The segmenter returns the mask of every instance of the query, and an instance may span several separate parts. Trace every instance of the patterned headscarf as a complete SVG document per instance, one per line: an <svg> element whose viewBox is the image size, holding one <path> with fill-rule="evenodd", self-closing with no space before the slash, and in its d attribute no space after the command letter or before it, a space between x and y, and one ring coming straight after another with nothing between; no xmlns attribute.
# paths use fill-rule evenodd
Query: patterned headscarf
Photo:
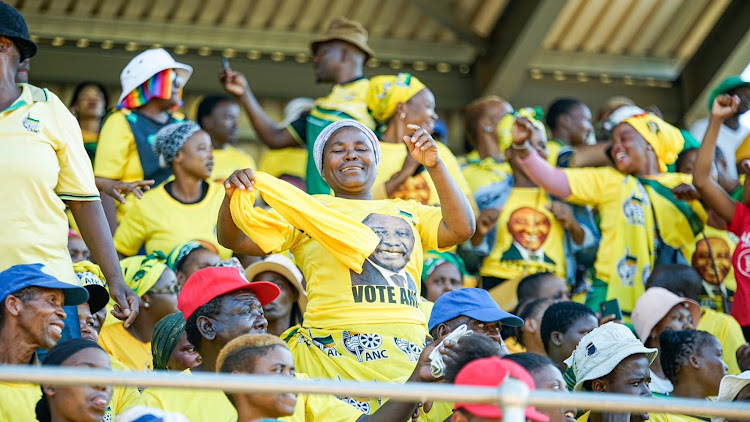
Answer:
<svg viewBox="0 0 750 422"><path fill-rule="evenodd" d="M81 261L73 264L73 268L80 285L88 290L89 294L89 298L88 303L90 308L90 312L94 314L102 309L106 306L110 299L107 287L106 279L99 266L89 261Z"/></svg>
<svg viewBox="0 0 750 422"><path fill-rule="evenodd" d="M660 173L667 173L667 165L673 164L677 159L684 146L685 142L680 130L656 116L650 113L645 113L627 118L623 122L631 125L646 141L652 148L658 160Z"/></svg>
<svg viewBox="0 0 750 422"><path fill-rule="evenodd" d="M546 139L546 130L544 125L538 117L537 109L529 108L523 108L515 112L510 113L503 117L498 124L497 129L500 152L503 153L510 147L513 142L513 127L517 118L519 117L526 117L531 122L533 126L541 132L542 136Z"/></svg>
<svg viewBox="0 0 750 422"><path fill-rule="evenodd" d="M157 251L147 256L139 255L123 259L120 262L123 272L123 276L126 283L140 298L151 289L157 282L165 270L168 268L166 264L166 257L161 251Z"/></svg>
<svg viewBox="0 0 750 422"><path fill-rule="evenodd" d="M367 98L367 105L376 121L382 123L386 123L396 113L397 105L408 101L415 95L425 88L425 85L415 77L408 73L399 73L397 76L393 75L384 75L371 78Z"/></svg>
<svg viewBox="0 0 750 422"><path fill-rule="evenodd" d="M349 119L343 119L328 125L318 136L315 141L313 148L313 155L318 172L322 175L323 159L323 152L326 144L331 136L340 129L347 127L353 127L362 131L370 142L375 158L375 168L379 166L381 156L380 143L373 131L363 124L355 120Z"/></svg>
<svg viewBox="0 0 750 422"><path fill-rule="evenodd" d="M156 133L153 145L153 150L155 154L159 159L160 166L166 168L170 168L177 154L190 137L195 133L201 129L200 125L191 121L185 121L183 122L172 123L163 127Z"/></svg>
<svg viewBox="0 0 750 422"><path fill-rule="evenodd" d="M185 327L186 323L182 312L177 312L166 316L159 321L154 327L152 336L151 347L154 369L167 370L167 364L171 355L175 349L182 335L185 331Z"/></svg>
<svg viewBox="0 0 750 422"><path fill-rule="evenodd" d="M145 105L152 98L168 99L172 96L173 82L177 76L177 72L173 69L167 69L158 73L150 78L145 82L128 94L117 107L119 109L123 108L132 109Z"/></svg>
<svg viewBox="0 0 750 422"><path fill-rule="evenodd" d="M169 268L175 272L177 272L186 258L194 251L200 249L208 249L217 252L216 248L211 243L195 240L176 246L169 255L166 262Z"/></svg>
<svg viewBox="0 0 750 422"><path fill-rule="evenodd" d="M425 254L421 278L424 283L429 276L436 268L445 263L450 263L456 266L462 276L467 275L467 273L463 259L457 255L449 252L440 252L432 250Z"/></svg>

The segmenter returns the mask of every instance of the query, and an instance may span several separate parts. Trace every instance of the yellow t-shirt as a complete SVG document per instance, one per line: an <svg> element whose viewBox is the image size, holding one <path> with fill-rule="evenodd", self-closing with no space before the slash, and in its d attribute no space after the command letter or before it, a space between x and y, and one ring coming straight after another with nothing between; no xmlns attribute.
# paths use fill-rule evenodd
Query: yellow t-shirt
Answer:
<svg viewBox="0 0 750 422"><path fill-rule="evenodd" d="M306 167L308 152L306 149L292 147L275 150L269 150L264 152L261 156L258 169L275 177L279 177L283 175L290 175L305 180L306 176Z"/></svg>
<svg viewBox="0 0 750 422"><path fill-rule="evenodd" d="M329 208L347 215L369 227L380 237L381 241L373 254L364 262L362 274L357 274L331 255L322 245L299 230L292 230L281 246L269 253L279 253L289 249L306 278L309 299L304 318L306 326L327 329L338 329L365 323L370 324L388 324L392 323L426 325L425 318L419 308L420 278L423 261L423 252L438 248L438 230L442 217L440 208L422 205L414 201L390 200L353 200L324 195L315 195L316 199Z"/></svg>
<svg viewBox="0 0 750 422"><path fill-rule="evenodd" d="M718 312L708 308L702 307L702 315L696 330L706 331L711 334L719 340L722 345L724 362L729 366L728 370L729 374L736 375L741 372L736 358L736 352L745 342L742 329L738 322L730 315Z"/></svg>
<svg viewBox="0 0 750 422"><path fill-rule="evenodd" d="M113 386L113 393L109 405L108 412L116 415L121 413L130 408L141 405L141 397L137 387L127 386ZM114 371L130 371L130 369L117 358L110 356L111 366Z"/></svg>
<svg viewBox="0 0 750 422"><path fill-rule="evenodd" d="M565 200L575 204L597 206L601 217L600 227L601 239L594 268L596 278L608 284L607 300L618 298L622 309L627 312L632 311L636 301L642 294L654 261L655 238L654 213L664 216L659 222L661 235L671 238L676 237L689 228L681 224L676 209L660 209L664 201L652 201L645 187L634 177L625 175L612 168L587 168L565 169L572 195ZM692 183L692 178L686 174L660 174L652 178L670 188L682 183ZM650 208L654 202L654 211ZM686 247L687 243L678 246Z"/></svg>
<svg viewBox="0 0 750 422"><path fill-rule="evenodd" d="M493 249L483 262L480 272L480 276L508 279L515 279L540 272L553 272L562 278L566 277L564 246L564 229L547 208L551 203L549 196L546 192L538 188L526 188L514 187L498 218L496 242Z"/></svg>
<svg viewBox="0 0 750 422"><path fill-rule="evenodd" d="M240 170L248 168L255 170L257 167L255 162L251 155L232 145L227 145L222 149L214 149L213 152L214 165L211 180L222 183L236 170Z"/></svg>
<svg viewBox="0 0 750 422"><path fill-rule="evenodd" d="M684 251L686 259L701 276L704 281L704 291L709 294L700 296L701 305L705 302L712 303L712 308L723 312L723 305L721 297L706 289L707 283L711 288L716 281L716 273L718 269L720 281L726 289L733 291L737 290L732 261L733 254L738 241L737 236L726 230L722 230L706 225L703 230L710 246L710 251L707 246L703 233L697 235L694 243L690 243ZM713 267L716 262L716 268Z"/></svg>
<svg viewBox="0 0 750 422"><path fill-rule="evenodd" d="M67 246L68 223L64 201L99 201L99 193L96 187L90 161L84 147L80 129L76 120L56 95L46 90L21 83L22 95L0 115L0 178L3 182L3 208L0 217L0 272L16 264L45 263L59 279L72 283L77 283Z"/></svg>
<svg viewBox="0 0 750 422"><path fill-rule="evenodd" d="M372 190L373 199L386 199L387 195L384 184L395 174L401 170L408 153L406 144L396 143L380 142L381 158L376 180ZM439 205L440 201L435 187L427 170L411 177L394 192L393 197L406 200L413 199L425 205ZM468 198L472 198L472 193L464 177L456 158L447 146L437 141L438 155L445 164L449 172L461 190Z"/></svg>
<svg viewBox="0 0 750 422"><path fill-rule="evenodd" d="M0 421L16 422L37 421L35 410L37 403L42 396L42 392L40 386L36 384L22 383L12 383L0 381Z"/></svg>
<svg viewBox="0 0 750 422"><path fill-rule="evenodd" d="M480 160L478 153L473 151L466 156L466 163L462 168L463 175L472 193L475 194L480 188L503 181L512 174L511 166L506 162L497 162L494 158L490 157Z"/></svg>
<svg viewBox="0 0 750 422"><path fill-rule="evenodd" d="M158 250L167 254L176 246L191 240L202 240L210 242L216 246L223 260L231 257L232 251L219 245L216 236L217 215L225 195L222 184L209 182L208 190L205 197L197 204L184 204L171 197L163 185L145 193L142 199L134 204L118 227L114 237L114 243L117 251L127 256L133 256L144 245L148 254Z"/></svg>
<svg viewBox="0 0 750 422"><path fill-rule="evenodd" d="M122 322L104 326L101 331L99 337L99 344L110 356L114 357L113 362L118 359L122 365L130 370L137 371L153 370L153 358L151 352L151 343L142 343L131 335L124 327Z"/></svg>
<svg viewBox="0 0 750 422"><path fill-rule="evenodd" d="M103 124L97 145L97 153L94 165L94 174L99 177L128 182L143 180L144 174L133 133L124 113L119 110L111 113Z"/></svg>
<svg viewBox="0 0 750 422"><path fill-rule="evenodd" d="M148 388L143 391L142 400L144 405L182 414L192 422L237 421L237 411L223 392L218 390ZM280 419L283 421L294 422L355 422L362 414L358 410L330 395L316 395L298 394L294 415ZM296 374L295 379L304 380L310 379L304 374ZM192 375L189 369L181 374Z"/></svg>

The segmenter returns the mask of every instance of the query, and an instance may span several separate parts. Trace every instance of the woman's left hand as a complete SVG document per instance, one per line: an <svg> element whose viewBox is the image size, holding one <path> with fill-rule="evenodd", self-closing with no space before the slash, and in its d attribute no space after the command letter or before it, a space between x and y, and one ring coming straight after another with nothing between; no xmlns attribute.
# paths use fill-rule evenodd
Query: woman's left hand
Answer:
<svg viewBox="0 0 750 422"><path fill-rule="evenodd" d="M684 201L698 200L701 199L701 195L694 186L682 183L671 190L676 199Z"/></svg>
<svg viewBox="0 0 750 422"><path fill-rule="evenodd" d="M426 130L416 125L407 125L407 132L412 134L404 136L404 141L408 147L410 154L414 159L427 168L431 168L437 166L439 159L436 142Z"/></svg>
<svg viewBox="0 0 750 422"><path fill-rule="evenodd" d="M120 320L124 321L124 327L126 328L130 327L138 315L139 312L140 300L139 296L123 282L121 283L108 283L110 291L111 297L115 300L116 304L111 312L114 317Z"/></svg>

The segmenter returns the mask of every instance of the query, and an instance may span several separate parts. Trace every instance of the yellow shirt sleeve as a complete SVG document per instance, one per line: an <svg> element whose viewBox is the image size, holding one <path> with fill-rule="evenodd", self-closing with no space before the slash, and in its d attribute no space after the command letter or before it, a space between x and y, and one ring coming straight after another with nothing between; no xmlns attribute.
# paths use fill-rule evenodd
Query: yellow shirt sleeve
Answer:
<svg viewBox="0 0 750 422"><path fill-rule="evenodd" d="M56 144L56 153L60 167L57 186L54 191L63 199L89 201L99 199L99 192L96 187L90 160L85 150L80 128L75 118L55 95L50 95L49 102L53 108L55 115L49 135L51 140Z"/></svg>
<svg viewBox="0 0 750 422"><path fill-rule="evenodd" d="M473 208L476 212L476 206L473 202L473 195L470 187L462 171L459 163L457 159L450 149L447 146L439 151L440 157L461 191L469 198ZM440 142L439 145L443 145Z"/></svg>
<svg viewBox="0 0 750 422"><path fill-rule="evenodd" d="M565 201L581 205L596 205L604 202L608 202L618 195L623 183L624 176L612 168L604 167L600 168L584 168L564 169L570 188L572 195Z"/></svg>
<svg viewBox="0 0 750 422"><path fill-rule="evenodd" d="M96 158L94 166L94 173L97 177L101 177L116 180L123 180L126 172L125 169L130 153L131 148L135 148L135 139L125 116L120 112L113 112L104 123L100 132L97 148Z"/></svg>
<svg viewBox="0 0 750 422"><path fill-rule="evenodd" d="M139 202L135 203L120 222L114 236L114 244L117 251L126 256L131 256L136 254L147 239L148 228L143 209L142 202L136 199L132 199Z"/></svg>
<svg viewBox="0 0 750 422"><path fill-rule="evenodd" d="M418 228L423 247L423 251L437 250L441 250L438 246L439 241L438 237L439 233L439 228L442 221L442 208L440 207L422 205L412 201L415 205L415 212L417 213L419 220L419 224ZM450 247L444 248L442 250L450 249Z"/></svg>

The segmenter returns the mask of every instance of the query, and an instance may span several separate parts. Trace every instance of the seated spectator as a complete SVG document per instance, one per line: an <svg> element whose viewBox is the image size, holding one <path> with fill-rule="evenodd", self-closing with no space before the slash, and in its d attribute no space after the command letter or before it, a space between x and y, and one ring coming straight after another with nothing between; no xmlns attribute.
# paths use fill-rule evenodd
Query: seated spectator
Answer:
<svg viewBox="0 0 750 422"><path fill-rule="evenodd" d="M237 148L239 128L240 107L233 98L226 95L212 95L204 98L197 107L196 121L210 137L213 148L214 163L211 180L222 184L235 170L246 168L257 169L256 163L251 155Z"/></svg>
<svg viewBox="0 0 750 422"><path fill-rule="evenodd" d="M68 235L68 250L70 254L71 260L74 264L81 261L90 261L90 251L85 243L79 234L74 231L69 230Z"/></svg>
<svg viewBox="0 0 750 422"><path fill-rule="evenodd" d="M649 366L657 356L658 350L646 348L625 325L609 322L593 330L583 337L573 353L566 361L572 369L576 378L574 390L601 393L615 393L635 395L646 397L652 396L648 386L650 379ZM609 420L606 412L594 412L589 410L577 421L581 422ZM629 420L657 420L656 415L643 414L633 415Z"/></svg>
<svg viewBox="0 0 750 422"><path fill-rule="evenodd" d="M79 304L76 310L77 316L77 322L80 329L79 337L85 339L97 343L102 326L98 319L102 310L106 311L106 303L110 300L101 271L98 266L87 261L82 261L73 266L81 285L89 291L89 300L85 303ZM124 411L140 404L140 394L137 387L127 386L113 386L111 399L103 420L110 420ZM112 369L116 371L126 371L130 369L117 359L108 355L111 363ZM69 314L66 325L72 322Z"/></svg>
<svg viewBox="0 0 750 422"><path fill-rule="evenodd" d="M280 293L276 299L264 306L263 310L268 323L268 332L279 337L290 328L302 324L307 304L307 293L303 285L303 274L289 258L282 254L274 254L247 267L245 273L246 277L250 282L261 281L271 282L279 287Z"/></svg>
<svg viewBox="0 0 750 422"><path fill-rule="evenodd" d="M140 315L131 326L126 328L122 323L106 324L100 334L100 344L111 355L119 360L132 370L141 371L153 369L153 359L150 344L155 324L165 316L177 311L177 286L175 273L165 265L163 255L136 256L124 259L121 263L126 283L141 298Z"/></svg>
<svg viewBox="0 0 750 422"><path fill-rule="evenodd" d="M525 321L503 310L492 300L486 290L477 288L465 288L452 291L443 295L436 301L428 326L429 332L435 342L439 342L457 328L463 325L474 332L488 337L504 348L501 332L503 325L514 327L521 326Z"/></svg>
<svg viewBox="0 0 750 422"><path fill-rule="evenodd" d="M102 191L121 203L117 211L118 222L125 214L129 206L142 196L141 188L146 188L155 182L158 186L171 175L171 168L161 166L159 158L152 148L152 136L166 125L183 120L185 116L174 111L182 104L182 90L192 74L192 67L175 61L165 49L147 49L133 58L123 70L120 76L122 91L117 103L117 109L106 116L100 132L94 169L97 187ZM114 206L106 196L105 209L114 210ZM112 215L108 215L111 225L116 226Z"/></svg>
<svg viewBox="0 0 750 422"><path fill-rule="evenodd" d="M221 260L216 246L208 242L202 241L189 241L174 248L167 258L167 264L171 270L175 272L178 284L181 288L189 277L198 270L218 264Z"/></svg>
<svg viewBox="0 0 750 422"><path fill-rule="evenodd" d="M237 338L229 342L222 350L218 357L216 371L222 373L269 375L282 376L295 378L295 370L294 359L285 342L275 335L267 334L249 334ZM264 420L277 420L282 417L294 415L297 399L297 394L264 394L226 393L227 397L237 411L239 421Z"/></svg>
<svg viewBox="0 0 750 422"><path fill-rule="evenodd" d="M646 347L660 350L660 334L666 330L678 331L695 329L700 318L700 307L696 302L678 296L666 289L659 287L651 287L644 292L637 302L632 314L632 321L636 334ZM666 376L662 367L661 360L654 360L650 368L651 372L650 376L651 380L650 389L655 393L668 395L672 391L673 387Z"/></svg>
<svg viewBox="0 0 750 422"><path fill-rule="evenodd" d="M428 320L434 303L440 296L454 290L464 288L464 276L466 272L462 258L455 254L450 252L446 252L430 251L425 254L421 280L421 290L423 298L426 299L421 302L420 307L425 313L426 319Z"/></svg>
<svg viewBox="0 0 750 422"><path fill-rule="evenodd" d="M519 303L514 312L515 315L524 320L524 325L517 327L513 327L504 337L509 350L512 353L531 352L546 356L546 352L544 346L541 335L541 326L543 316L548 308L557 301L545 298L529 298Z"/></svg>
<svg viewBox="0 0 750 422"><path fill-rule="evenodd" d="M545 273L543 272L530 275L522 278L517 288L517 295L519 303L532 299L544 298L551 299L558 301L570 301L570 293L567 285L563 279L553 273Z"/></svg>
<svg viewBox="0 0 750 422"><path fill-rule="evenodd" d="M155 136L153 148L162 165L171 168L174 178L147 193L132 207L121 221L114 236L114 242L118 252L125 256L135 255L143 246L148 254L156 251L171 251L180 244L195 239L209 242L217 248L222 259L230 258L233 252L220 246L216 238L216 216L223 200L221 185L208 181L213 164L211 139L195 122L182 122L168 125L160 129Z"/></svg>
<svg viewBox="0 0 750 422"><path fill-rule="evenodd" d="M595 314L586 306L573 302L559 302L551 305L544 313L541 324L541 338L546 354L563 374L569 389L572 390L575 383L575 376L573 372L565 361L574 351L583 337L599 326L599 322Z"/></svg>
<svg viewBox="0 0 750 422"><path fill-rule="evenodd" d="M36 419L41 422L67 421L72 422L101 422L105 416L113 391L112 386L89 386L85 385L65 386L42 385L41 389L42 395L36 405ZM104 370L112 370L109 357L103 349L91 340L79 339L70 339L57 345L50 350L42 366L56 366L72 368L88 368ZM18 420L13 418L6 420Z"/></svg>
<svg viewBox="0 0 750 422"><path fill-rule="evenodd" d="M74 89L70 105L70 110L73 115L78 121L83 136L84 146L92 163L94 162L97 144L100 130L105 113L109 108L106 88L101 83L90 81L86 81L78 84Z"/></svg>
<svg viewBox="0 0 750 422"><path fill-rule="evenodd" d="M196 367L202 362L202 358L191 343L187 339L184 316L181 312L177 312L164 317L155 325L151 343L151 348L153 359L153 366L155 370L160 370L183 371Z"/></svg>
<svg viewBox="0 0 750 422"><path fill-rule="evenodd" d="M703 399L718 396L721 380L727 373L727 367L722 358L722 350L721 345L717 339L707 332L691 330L676 331L666 330L659 336L661 365L667 378L674 387L669 396L678 397Z"/></svg>
<svg viewBox="0 0 750 422"><path fill-rule="evenodd" d="M718 400L720 401L743 402L750 402L750 371L745 371L738 375L728 375L723 378L720 385ZM728 419L721 417L712 417L711 422L726 422Z"/></svg>
<svg viewBox="0 0 750 422"><path fill-rule="evenodd" d="M51 271L41 264L26 264L15 266L0 272L0 298L2 302L0 313L0 350L0 363L8 365L39 364L36 353L39 348L49 350L59 341L62 335L66 315L62 305L74 306L86 302L88 295L86 289L63 282L51 275ZM34 420L34 412L35 404L39 397L39 387L33 384L0 382L0 394L3 398L0 402L0 420Z"/></svg>
<svg viewBox="0 0 750 422"><path fill-rule="evenodd" d="M501 387L504 382L511 380L525 384L531 392L535 390L534 380L528 372L516 363L496 357L490 357L476 360L466 365L458 374L455 380L455 385L493 387ZM503 417L503 411L497 404L462 403L456 403L452 421L457 422L501 422ZM526 419L535 422L549 422L549 417L531 406L527 406L525 413Z"/></svg>
<svg viewBox="0 0 750 422"><path fill-rule="evenodd" d="M484 335L474 333L461 337L455 344L455 352L451 357L450 365L446 363L444 379L446 383L454 384L456 377L463 367L475 360L494 356L499 357L503 357L508 356L498 345L495 341ZM452 413L454 403L446 403L449 404L448 414ZM440 401L433 404L433 410L435 409L435 405L440 404Z"/></svg>
<svg viewBox="0 0 750 422"><path fill-rule="evenodd" d="M371 79L367 97L368 107L377 122L385 126L380 137L381 158L372 192L373 199L397 198L407 200L411 199L426 205L436 205L440 203L437 190L430 174L421 164L410 155L408 149L404 147L404 137L410 132L409 125L419 126L431 135L434 130L438 117L435 111L435 98L431 90L414 76L408 73L401 73L397 75L381 75ZM454 181L467 197L471 197L471 193L461 171L457 160L449 148L444 143L436 142L437 152Z"/></svg>
<svg viewBox="0 0 750 422"><path fill-rule="evenodd" d="M540 354L532 353L519 353L506 356L503 359L509 360L521 366L531 374L537 389L559 391L564 393L568 392L566 384L561 373L550 359ZM575 422L576 410L571 408L556 408L544 409L544 408L539 411L548 416L551 422Z"/></svg>
<svg viewBox="0 0 750 422"><path fill-rule="evenodd" d="M739 374L741 369L738 363L737 355L740 349L745 344L741 327L733 317L716 311L704 305L701 309L701 317L696 329L708 332L717 338L722 344L724 362L728 365L730 374ZM700 276L691 266L675 264L656 267L650 277L646 286L647 290L653 287L662 287L681 297L694 301L698 301L702 286L702 281Z"/></svg>

